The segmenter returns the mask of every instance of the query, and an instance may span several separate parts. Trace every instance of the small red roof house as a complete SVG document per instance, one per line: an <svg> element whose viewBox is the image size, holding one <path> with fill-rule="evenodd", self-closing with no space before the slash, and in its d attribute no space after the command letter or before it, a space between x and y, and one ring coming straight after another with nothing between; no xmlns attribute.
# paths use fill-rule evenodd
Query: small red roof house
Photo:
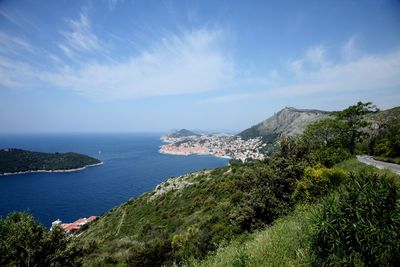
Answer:
<svg viewBox="0 0 400 267"><path fill-rule="evenodd" d="M72 234L81 229L81 227L90 223L98 219L98 217L96 216L91 216L88 218L83 218L79 219L72 223L64 223L64 224L59 220L54 221L52 224L52 228L57 225L61 226L63 230L70 234Z"/></svg>

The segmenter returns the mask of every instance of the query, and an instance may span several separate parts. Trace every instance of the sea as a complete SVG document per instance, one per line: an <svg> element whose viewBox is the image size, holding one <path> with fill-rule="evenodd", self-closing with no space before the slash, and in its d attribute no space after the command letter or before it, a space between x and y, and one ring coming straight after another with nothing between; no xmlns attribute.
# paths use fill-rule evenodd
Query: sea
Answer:
<svg viewBox="0 0 400 267"><path fill-rule="evenodd" d="M0 216L4 216L13 211L28 211L42 224L49 228L52 221L59 219L64 222L72 222L79 218L88 217L94 215L99 216L116 206L155 188L157 184L169 178L204 169L220 167L229 164L227 159L206 155L179 156L162 154L158 152L159 148L163 143L160 139L161 134L126 134L0 134L0 148L17 148L34 151L47 152L76 152L85 154L99 159L105 163L95 167L91 167L81 171L65 173L35 173L5 176L0 176Z"/></svg>

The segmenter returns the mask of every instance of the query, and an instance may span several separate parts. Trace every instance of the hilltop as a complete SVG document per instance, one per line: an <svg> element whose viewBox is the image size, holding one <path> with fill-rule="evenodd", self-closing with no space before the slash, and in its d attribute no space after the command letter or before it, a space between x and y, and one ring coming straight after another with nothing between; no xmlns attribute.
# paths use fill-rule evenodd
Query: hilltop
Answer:
<svg viewBox="0 0 400 267"><path fill-rule="evenodd" d="M327 117L329 116L329 112L325 111L309 109L298 109L291 107L286 107L277 113L263 121L239 133L238 136L246 140L251 138L262 137L264 142L269 143L273 143L282 136L294 136L302 133L308 124Z"/></svg>
<svg viewBox="0 0 400 267"><path fill-rule="evenodd" d="M200 134L198 134L186 129L181 129L181 130L171 133L165 136L168 138L178 138L183 137L196 136L200 136Z"/></svg>
<svg viewBox="0 0 400 267"><path fill-rule="evenodd" d="M59 172L79 170L91 166L101 164L100 160L84 155L72 152L64 153L50 153L36 152L13 148L9 149L0 149L0 175L34 172Z"/></svg>

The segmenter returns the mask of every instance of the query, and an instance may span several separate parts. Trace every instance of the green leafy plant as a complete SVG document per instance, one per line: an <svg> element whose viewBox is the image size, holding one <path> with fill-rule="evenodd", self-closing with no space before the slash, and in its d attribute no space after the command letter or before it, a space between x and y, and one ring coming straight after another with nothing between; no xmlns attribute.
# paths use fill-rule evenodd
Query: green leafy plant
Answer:
<svg viewBox="0 0 400 267"><path fill-rule="evenodd" d="M357 175L352 174L349 180L350 182L335 195L325 200L320 211L316 217L315 224L316 229L311 238L311 247L314 254L314 266L394 266L400 262L400 191L392 178L368 172L362 172Z"/></svg>
<svg viewBox="0 0 400 267"><path fill-rule="evenodd" d="M0 218L0 266L72 266L79 265L79 260L81 255L81 251L78 247L73 245L64 232L60 227L56 227L49 231L36 221L30 214L22 212L10 213L6 218Z"/></svg>

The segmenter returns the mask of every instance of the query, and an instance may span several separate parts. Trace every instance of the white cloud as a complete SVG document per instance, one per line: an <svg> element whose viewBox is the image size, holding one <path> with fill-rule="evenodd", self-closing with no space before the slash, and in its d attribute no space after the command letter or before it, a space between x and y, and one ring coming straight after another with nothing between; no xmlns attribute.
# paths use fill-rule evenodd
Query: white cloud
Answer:
<svg viewBox="0 0 400 267"><path fill-rule="evenodd" d="M247 99L255 99L276 97L297 96L319 94L323 93L334 94L344 94L352 92L356 92L363 94L370 92L378 92L395 88L400 88L400 50L398 50L387 54L373 55L367 55L351 60L344 62L325 64L320 64L320 67L316 69L308 69L301 66L300 70L294 73L295 77L288 77L288 80L295 80L295 82L253 93L250 97L240 97L235 94L220 96L204 100L201 102L212 103L218 103L222 100L225 102ZM294 60L289 68L293 71L293 66L298 67L298 62L303 62L312 57L307 52L306 55L302 60ZM322 57L316 56L317 59ZM326 58L323 62L327 62Z"/></svg>
<svg viewBox="0 0 400 267"><path fill-rule="evenodd" d="M310 48L306 51L304 57L298 59L292 60L289 61L287 65L289 70L296 74L300 74L304 71L306 71L309 69L314 69L322 67L324 67L330 64L326 57L326 50L322 45L318 45Z"/></svg>
<svg viewBox="0 0 400 267"><path fill-rule="evenodd" d="M10 88L19 88L28 87L32 85L37 83L38 74L35 68L30 65L30 64L14 60L0 55L0 87L2 86Z"/></svg>
<svg viewBox="0 0 400 267"><path fill-rule="evenodd" d="M6 19L10 22L18 27L23 30L26 31L30 32L32 29L36 30L40 30L40 28L31 20L25 15L21 14L15 10L13 12L9 10L2 8L0 8L0 16Z"/></svg>
<svg viewBox="0 0 400 267"><path fill-rule="evenodd" d="M33 51L33 47L27 42L21 38L7 34L3 32L0 32L0 53L6 54L15 53L19 53L22 51L27 52L31 52Z"/></svg>
<svg viewBox="0 0 400 267"><path fill-rule="evenodd" d="M107 100L134 98L150 96L172 95L206 91L223 87L233 78L233 64L220 49L221 32L202 29L195 31L187 32L181 36L173 35L164 38L150 49L128 59L122 62L86 63L78 67L66 67L54 73L42 73L41 79L53 85L71 90L91 98Z"/></svg>
<svg viewBox="0 0 400 267"><path fill-rule="evenodd" d="M92 32L90 19L84 11L82 11L79 16L79 19L74 20L70 19L67 21L70 29L67 31L62 31L61 33L64 38L63 42L58 43L58 47L69 57L73 57L74 53L95 51L97 50L101 50L102 48L100 41L96 35Z"/></svg>
<svg viewBox="0 0 400 267"><path fill-rule="evenodd" d="M104 3L105 1L108 5L108 7L111 11L112 10L120 3L124 2L124 0L103 0Z"/></svg>
<svg viewBox="0 0 400 267"><path fill-rule="evenodd" d="M352 59L359 55L359 52L357 46L357 42L358 38L355 36L351 36L345 43L342 48L342 52L344 56L344 58L348 59Z"/></svg>

